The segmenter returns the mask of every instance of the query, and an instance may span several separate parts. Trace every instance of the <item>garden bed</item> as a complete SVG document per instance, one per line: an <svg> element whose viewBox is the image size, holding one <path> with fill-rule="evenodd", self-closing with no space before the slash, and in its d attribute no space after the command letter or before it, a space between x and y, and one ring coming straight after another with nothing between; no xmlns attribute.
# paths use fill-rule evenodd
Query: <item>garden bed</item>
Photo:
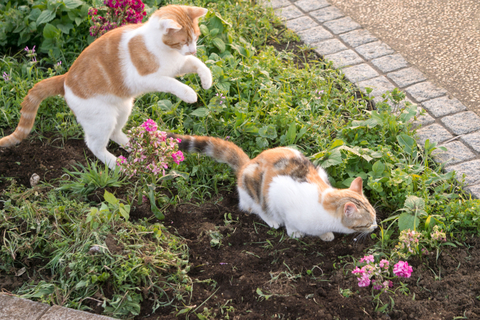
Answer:
<svg viewBox="0 0 480 320"><path fill-rule="evenodd" d="M443 249L436 263L434 254L421 260L417 258L410 261L414 268L413 276L403 282L409 286L405 295L398 290L392 296L394 304L388 315L375 312L375 304L372 300L371 288L358 288L356 279L350 272L353 268L352 260L362 257L365 249L374 244L369 236L361 243L355 242L355 235L338 235L330 244L312 236L298 240L290 239L282 229L276 231L267 227L258 217L239 211L236 192L220 194L204 204L182 204L166 211L164 223L170 231L184 238L189 248L189 275L193 282L193 290L188 305L190 312L178 317L174 315L183 308L168 307L157 309L154 314L150 314L153 303L148 296L144 298L140 315L134 319L176 319L189 318L246 319L278 318L285 319L451 319L457 316L464 316L472 319L480 316L480 254L478 237L467 239L462 247ZM0 172L18 177L18 183L29 186L29 177L34 173L41 175L42 182L54 182L65 173L61 168L78 161L85 161L84 154L89 152L82 140L67 140L63 145L54 143L55 148L47 141L41 142L34 137L15 147L1 150ZM0 274L0 290L13 291L31 280L30 275L37 274L48 261L35 261L27 272L19 276ZM144 208L133 208L130 219L134 222L147 217L155 219L150 211ZM92 312L102 313L102 307L91 302ZM119 251L111 239L106 243L111 251ZM383 302L392 304L387 295L381 297ZM7 183L3 182L0 194ZM394 289L400 286L396 280ZM379 220L385 217L379 213Z"/></svg>

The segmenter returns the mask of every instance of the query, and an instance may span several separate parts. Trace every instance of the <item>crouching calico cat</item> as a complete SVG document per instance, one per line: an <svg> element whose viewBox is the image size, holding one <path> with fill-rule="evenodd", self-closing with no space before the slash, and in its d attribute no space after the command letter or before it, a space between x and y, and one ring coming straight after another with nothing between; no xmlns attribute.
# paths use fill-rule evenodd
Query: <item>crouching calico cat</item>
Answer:
<svg viewBox="0 0 480 320"><path fill-rule="evenodd" d="M320 167L316 167L299 151L285 147L280 147L264 151L254 159L250 160L243 150L233 143L218 138L169 134L169 136L180 139L179 147L182 151L203 153L221 162L228 163L236 172L239 197L239 206L242 210L255 213L271 227L276 228L284 225L289 236L296 238L306 235L320 236L323 241L330 241L334 239L333 232L348 233L362 232L366 234L371 232L377 227L375 211L363 194L361 177L356 178L348 189L335 189L330 185L326 172Z"/></svg>
<svg viewBox="0 0 480 320"><path fill-rule="evenodd" d="M73 64L67 73L40 81L29 91L22 104L20 121L15 131L10 135L0 139L0 147L6 147L15 145L25 138L32 129L38 108L42 100L52 95L63 95L66 101L84 130L86 143L95 156L112 168L116 167L116 157L107 151L106 147L110 139L122 146L129 142L122 130L131 113L134 97L147 92L166 92L174 94L185 102L192 103L197 102L197 96L194 90L173 77L188 73L198 73L203 89L211 88L212 82L211 72L204 63L194 56L196 52L196 42L200 34L198 19L207 13L207 9L197 7L170 5L157 10L145 24L128 25L110 31L96 40L83 51Z"/></svg>

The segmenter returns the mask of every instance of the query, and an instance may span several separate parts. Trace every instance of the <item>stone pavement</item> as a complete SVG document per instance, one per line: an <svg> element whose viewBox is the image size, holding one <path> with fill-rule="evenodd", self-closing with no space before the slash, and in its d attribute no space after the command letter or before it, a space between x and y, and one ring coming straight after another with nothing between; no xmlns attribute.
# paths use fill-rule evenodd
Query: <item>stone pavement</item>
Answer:
<svg viewBox="0 0 480 320"><path fill-rule="evenodd" d="M304 42L312 46L316 52L332 62L334 67L341 70L348 79L362 89L371 88L374 101L380 100L382 94L397 87L405 92L408 100L418 105L420 110L425 110L426 114L418 119L421 128L417 130L417 141L423 145L427 139L447 148L447 152L437 152L434 157L437 162L444 163L446 171L455 171L458 180L462 180L465 174L466 189L476 198L480 198L480 118L475 112L471 111L458 99L452 98L451 87L447 87L449 91L434 84L432 73L426 75L410 63L407 58L379 39L356 21L332 4L333 2L364 1L358 0L263 0L264 5L273 7L277 15L285 20L287 27L296 32ZM374 20L380 18L373 10L362 11L362 18ZM374 5L380 3L404 3L400 1L381 1L367 0ZM453 65L454 71L461 73L465 66ZM433 2L451 0L430 0L425 3L434 6ZM389 38L390 43L394 44L399 38ZM425 27L429 26L429 20L423 20ZM473 73L478 74L480 69L475 69ZM427 47L422 48L427 51L431 49ZM480 57L477 51L476 58ZM419 0L407 0L411 2ZM417 43L419 47L423 43Z"/></svg>
<svg viewBox="0 0 480 320"><path fill-rule="evenodd" d="M107 317L63 307L53 306L15 297L0 292L0 320L114 320L114 318Z"/></svg>

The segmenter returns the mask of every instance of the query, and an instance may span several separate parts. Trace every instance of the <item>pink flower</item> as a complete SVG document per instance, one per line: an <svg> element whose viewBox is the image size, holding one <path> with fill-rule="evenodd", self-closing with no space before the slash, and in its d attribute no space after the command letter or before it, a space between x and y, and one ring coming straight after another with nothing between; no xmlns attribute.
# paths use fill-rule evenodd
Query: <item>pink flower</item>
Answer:
<svg viewBox="0 0 480 320"><path fill-rule="evenodd" d="M408 278L410 277L412 272L413 272L413 268L407 264L409 263L405 261L399 261L398 263L394 265L393 271L395 275L400 276L398 277Z"/></svg>
<svg viewBox="0 0 480 320"><path fill-rule="evenodd" d="M383 268L388 269L389 265L389 261L384 259L382 259L379 264L379 265L381 268L385 267Z"/></svg>
<svg viewBox="0 0 480 320"><path fill-rule="evenodd" d="M182 152L180 151L177 152L172 154L172 156L174 160L175 163L178 164L185 159L184 158L184 157Z"/></svg>
<svg viewBox="0 0 480 320"><path fill-rule="evenodd" d="M368 275L367 274L363 274L362 276L358 278L358 286L361 287L368 287L370 285L371 281Z"/></svg>
<svg viewBox="0 0 480 320"><path fill-rule="evenodd" d="M120 155L117 159L117 165L119 166L127 162L127 159L125 157L121 156Z"/></svg>
<svg viewBox="0 0 480 320"><path fill-rule="evenodd" d="M367 262L372 262L372 263L374 262L374 258L373 255L367 255L369 256L365 256L359 260L360 263L364 262L369 263Z"/></svg>
<svg viewBox="0 0 480 320"><path fill-rule="evenodd" d="M153 120L149 119L145 121L141 126L146 129L146 131L150 132L158 130L157 129L157 125Z"/></svg>
<svg viewBox="0 0 480 320"><path fill-rule="evenodd" d="M366 271L362 268L363 269L358 268L358 265L352 272L352 274L362 274Z"/></svg>

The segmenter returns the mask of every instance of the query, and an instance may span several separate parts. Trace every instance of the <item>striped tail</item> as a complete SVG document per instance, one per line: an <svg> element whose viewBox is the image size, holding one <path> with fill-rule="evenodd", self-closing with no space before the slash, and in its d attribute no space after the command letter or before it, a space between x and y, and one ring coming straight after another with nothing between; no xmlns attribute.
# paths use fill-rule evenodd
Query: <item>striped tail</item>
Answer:
<svg viewBox="0 0 480 320"><path fill-rule="evenodd" d="M226 163L237 172L241 168L250 161L248 155L239 147L233 143L219 138L203 136L195 136L179 135L170 133L166 136L182 140L179 144L179 150L187 152L195 152L207 155L219 162Z"/></svg>
<svg viewBox="0 0 480 320"><path fill-rule="evenodd" d="M0 139L0 147L9 147L19 143L28 136L34 124L37 111L41 102L48 97L56 95L64 95L64 83L66 74L64 74L43 80L34 85L33 89L30 89L27 95L24 99L22 103L21 115L19 123L15 131L10 135Z"/></svg>

